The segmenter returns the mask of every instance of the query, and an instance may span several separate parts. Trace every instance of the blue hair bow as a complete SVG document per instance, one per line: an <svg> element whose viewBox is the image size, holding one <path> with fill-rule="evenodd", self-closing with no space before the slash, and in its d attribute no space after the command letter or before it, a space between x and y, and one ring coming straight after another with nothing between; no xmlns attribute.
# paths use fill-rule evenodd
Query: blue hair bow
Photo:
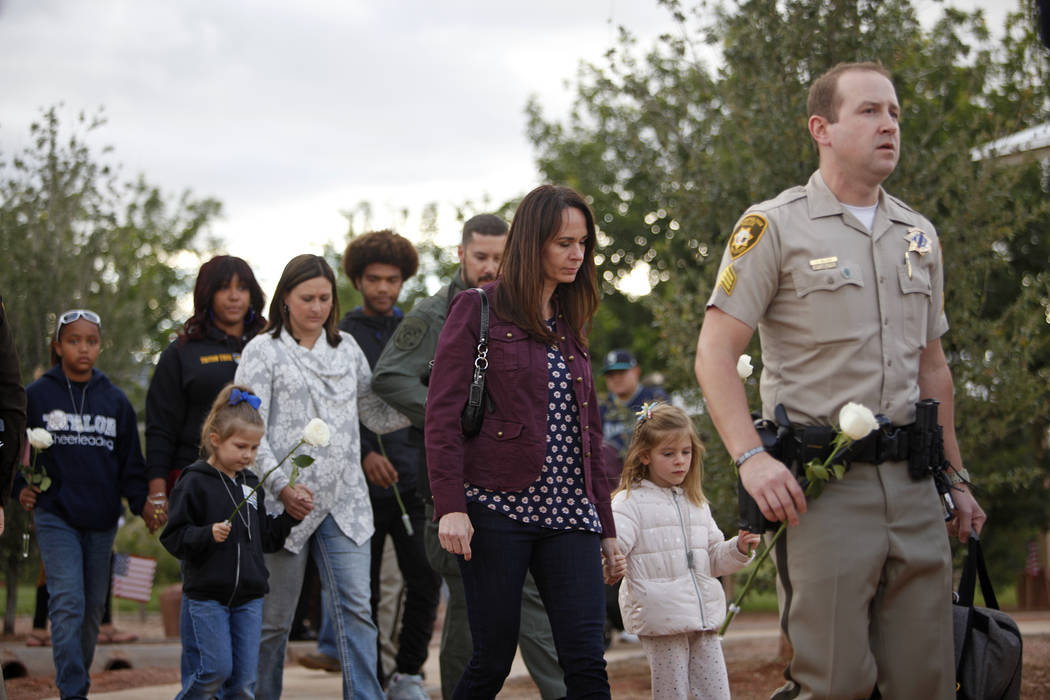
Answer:
<svg viewBox="0 0 1050 700"><path fill-rule="evenodd" d="M257 396L247 391L241 391L240 389L234 388L228 402L230 406L235 406L242 402L247 402L253 409L258 410L261 406L261 399Z"/></svg>

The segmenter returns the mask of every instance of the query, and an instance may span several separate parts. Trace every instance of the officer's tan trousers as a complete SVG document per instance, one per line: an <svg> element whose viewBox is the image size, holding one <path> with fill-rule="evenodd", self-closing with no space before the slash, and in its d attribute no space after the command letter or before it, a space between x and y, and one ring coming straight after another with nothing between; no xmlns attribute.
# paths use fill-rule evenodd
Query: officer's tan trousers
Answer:
<svg viewBox="0 0 1050 700"><path fill-rule="evenodd" d="M951 607L951 558L943 516L932 480L913 482L908 475L906 462L854 465L841 481L832 480L819 498L810 502L797 527L789 527L776 551L781 625L795 651L788 674L801 688L797 698L826 700L868 698L877 681L882 697L897 700L948 700L954 697L954 664Z"/></svg>

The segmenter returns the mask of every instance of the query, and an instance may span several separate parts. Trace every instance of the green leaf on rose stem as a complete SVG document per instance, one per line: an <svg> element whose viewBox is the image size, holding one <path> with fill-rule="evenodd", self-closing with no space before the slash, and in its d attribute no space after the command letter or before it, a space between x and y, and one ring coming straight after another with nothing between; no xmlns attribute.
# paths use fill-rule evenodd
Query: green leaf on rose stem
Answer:
<svg viewBox="0 0 1050 700"><path fill-rule="evenodd" d="M297 467L302 468L308 467L314 463L315 459L309 455L305 454L301 454L296 456L292 459L292 463Z"/></svg>
<svg viewBox="0 0 1050 700"><path fill-rule="evenodd" d="M806 469L806 476L811 481L825 481L830 477L826 467L821 464L815 463L810 463Z"/></svg>
<svg viewBox="0 0 1050 700"><path fill-rule="evenodd" d="M823 480L816 480L810 482L811 489L808 495L808 499L816 499L821 495L827 482Z"/></svg>
<svg viewBox="0 0 1050 700"><path fill-rule="evenodd" d="M835 463L832 467L834 471L835 477L840 480L844 477L846 470L845 465L841 463Z"/></svg>
<svg viewBox="0 0 1050 700"><path fill-rule="evenodd" d="M41 491L47 491L51 485L52 481L49 476L43 476L38 486Z"/></svg>

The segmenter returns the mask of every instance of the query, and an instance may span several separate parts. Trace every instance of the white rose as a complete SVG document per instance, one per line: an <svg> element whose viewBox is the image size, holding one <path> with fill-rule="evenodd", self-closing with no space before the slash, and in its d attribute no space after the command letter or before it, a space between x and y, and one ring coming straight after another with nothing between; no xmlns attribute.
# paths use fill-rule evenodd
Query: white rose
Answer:
<svg viewBox="0 0 1050 700"><path fill-rule="evenodd" d="M841 409L839 416L839 424L841 432L853 440L860 440L878 428L878 423L872 411L863 405L849 402Z"/></svg>
<svg viewBox="0 0 1050 700"><path fill-rule="evenodd" d="M746 379L751 376L754 370L751 361L751 357L746 354L742 354L739 358L736 368L739 376L742 380Z"/></svg>
<svg viewBox="0 0 1050 700"><path fill-rule="evenodd" d="M316 447L325 447L329 445L330 439L330 430L328 425L320 418L314 418L305 427L303 433L302 438L308 445Z"/></svg>
<svg viewBox="0 0 1050 700"><path fill-rule="evenodd" d="M52 435L45 428L32 428L27 431L28 439L31 446L38 450L43 450L48 448L53 445L54 439Z"/></svg>

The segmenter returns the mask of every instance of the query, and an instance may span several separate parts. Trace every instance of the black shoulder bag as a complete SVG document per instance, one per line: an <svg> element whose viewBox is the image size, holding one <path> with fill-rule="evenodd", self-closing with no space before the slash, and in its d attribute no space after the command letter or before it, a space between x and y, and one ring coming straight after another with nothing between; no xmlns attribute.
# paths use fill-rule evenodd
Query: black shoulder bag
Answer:
<svg viewBox="0 0 1050 700"><path fill-rule="evenodd" d="M468 398L461 415L461 425L464 436L473 437L480 432L483 420L486 400L485 383L485 374L488 367L487 352L487 346L489 326L489 305L487 296L481 288L474 288L480 296L481 303L480 312L480 328L472 379L469 389Z"/></svg>
<svg viewBox="0 0 1050 700"><path fill-rule="evenodd" d="M953 605L957 698L968 700L1003 699L1017 699L1020 693L1022 660L1022 638L1016 623L1007 615L999 611L996 597L985 564L979 538L972 532L968 542L968 554L963 569L956 600ZM987 607L974 606L975 588L978 581Z"/></svg>

